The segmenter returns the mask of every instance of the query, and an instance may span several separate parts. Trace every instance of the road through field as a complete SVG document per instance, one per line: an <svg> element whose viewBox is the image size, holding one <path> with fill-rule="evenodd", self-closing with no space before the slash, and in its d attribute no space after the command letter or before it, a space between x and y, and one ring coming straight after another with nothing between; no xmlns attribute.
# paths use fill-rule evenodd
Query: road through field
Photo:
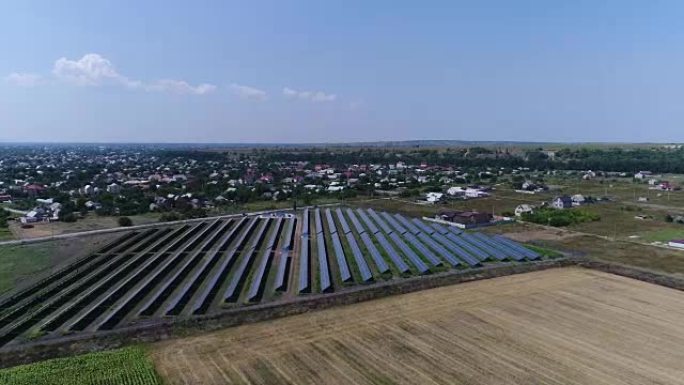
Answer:
<svg viewBox="0 0 684 385"><path fill-rule="evenodd" d="M684 293L635 280L581 268L564 268L505 277L440 288L228 329L199 336L167 341L153 345L151 354L159 372L169 384L489 384L608 384L684 384Z"/></svg>

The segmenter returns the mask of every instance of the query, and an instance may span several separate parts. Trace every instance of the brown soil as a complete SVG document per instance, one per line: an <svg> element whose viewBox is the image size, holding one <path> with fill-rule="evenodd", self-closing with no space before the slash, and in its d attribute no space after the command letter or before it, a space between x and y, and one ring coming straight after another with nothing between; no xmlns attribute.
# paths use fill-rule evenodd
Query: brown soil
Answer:
<svg viewBox="0 0 684 385"><path fill-rule="evenodd" d="M306 384L608 384L684 384L684 293L631 279L581 268L563 268L486 280L429 290L255 324L232 328L199 336L161 342L152 346L151 353L160 373L168 384L275 384L279 383Z"/></svg>

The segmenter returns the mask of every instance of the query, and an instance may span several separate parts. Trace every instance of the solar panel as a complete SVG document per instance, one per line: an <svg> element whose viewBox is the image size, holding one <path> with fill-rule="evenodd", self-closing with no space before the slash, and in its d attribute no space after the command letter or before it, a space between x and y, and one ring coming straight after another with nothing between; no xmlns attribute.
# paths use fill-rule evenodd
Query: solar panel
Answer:
<svg viewBox="0 0 684 385"><path fill-rule="evenodd" d="M229 285L225 291L223 296L224 302L228 302L236 300L239 295L239 290L242 283L245 280L248 267L251 265L255 251L271 222L269 219L262 219L262 225L257 230L256 234L251 237L252 242L250 244L247 249L244 250L241 256L242 257L234 273L231 278Z"/></svg>
<svg viewBox="0 0 684 385"><path fill-rule="evenodd" d="M293 217L292 219L286 219L285 231L283 232L282 237L280 248L290 250L292 247L292 243L296 221Z"/></svg>
<svg viewBox="0 0 684 385"><path fill-rule="evenodd" d="M428 259L433 266L441 266L442 262L435 254L426 247L412 234L407 232L407 233L403 235L426 259Z"/></svg>
<svg viewBox="0 0 684 385"><path fill-rule="evenodd" d="M429 226L428 226L421 220L413 217L412 221L420 231L425 233L429 235L435 234L435 230Z"/></svg>
<svg viewBox="0 0 684 385"><path fill-rule="evenodd" d="M434 222L430 222L430 226L437 232L440 234L444 235L448 233L450 231L446 228L447 227L440 224Z"/></svg>
<svg viewBox="0 0 684 385"><path fill-rule="evenodd" d="M409 231L414 234L418 234L420 231L416 226L400 214L395 214L394 217Z"/></svg>
<svg viewBox="0 0 684 385"><path fill-rule="evenodd" d="M393 217L386 212L382 212L381 215L382 219L387 223L395 230L400 234L403 234L408 232L408 230L403 226Z"/></svg>
<svg viewBox="0 0 684 385"><path fill-rule="evenodd" d="M396 251L390 244L382 233L378 232L378 233L374 234L376 238L387 254L399 271L403 273L409 271L409 268Z"/></svg>
<svg viewBox="0 0 684 385"><path fill-rule="evenodd" d="M330 234L332 240L333 248L337 263L339 268L341 280L345 282L351 280L352 277L347 264L345 257L344 251L336 229L336 225L332 217L330 210L326 210L326 217L328 218L328 222Z"/></svg>
<svg viewBox="0 0 684 385"><path fill-rule="evenodd" d="M460 237L453 234L448 234L443 237L445 237L460 247L466 250L470 254L476 257L481 261L487 260L489 257L489 255L480 249L471 244Z"/></svg>
<svg viewBox="0 0 684 385"><path fill-rule="evenodd" d="M457 235L459 235L463 233L464 231L455 227L456 226L448 226L448 230Z"/></svg>
<svg viewBox="0 0 684 385"><path fill-rule="evenodd" d="M494 248L474 237L469 233L464 232L461 234L461 238L470 243L474 245L482 250L492 257L496 259L501 261L505 260L509 257L499 250Z"/></svg>
<svg viewBox="0 0 684 385"><path fill-rule="evenodd" d="M158 276L166 278L162 286L157 289L141 309L143 309L137 314L148 315L152 315L158 308L166 298L163 294L168 291L172 284L173 278L167 278L166 276L176 264L182 260L182 255L187 249L183 248L174 252L171 256L166 258L161 267L157 268L150 280L156 281ZM196 241L203 239L211 229L211 225L198 234L189 242L186 245L194 243ZM186 266L192 258L192 255L186 262ZM180 274L180 270L177 270L176 274Z"/></svg>
<svg viewBox="0 0 684 385"><path fill-rule="evenodd" d="M435 251L451 264L453 267L458 266L462 263L450 252L426 234L421 233L417 235L429 248Z"/></svg>
<svg viewBox="0 0 684 385"><path fill-rule="evenodd" d="M290 259L290 252L292 248L292 241L294 234L294 229L296 225L296 219L292 218L286 220L286 226L282 236L281 235L282 240L280 244L281 253L278 259L278 262L274 284L274 290L281 291L285 289L285 281L288 268L291 262Z"/></svg>
<svg viewBox="0 0 684 385"><path fill-rule="evenodd" d="M259 263L252 279L247 298L250 301L257 299L261 296L262 291L265 284L265 278L264 276L271 262L273 252L276 246L277 239L280 234L282 223L282 219L277 219L274 227L268 239L261 256L260 255Z"/></svg>
<svg viewBox="0 0 684 385"><path fill-rule="evenodd" d="M190 298L214 265L222 254L220 250L228 246L233 237L237 235L236 230L237 226L232 226L231 231L226 232L218 243L212 249L207 251L206 255L200 263L199 267L195 269L193 273L186 280L186 284L183 290L179 291L173 296L166 309L166 314L171 315L175 315L180 314ZM218 231L218 233L223 231L225 226Z"/></svg>
<svg viewBox="0 0 684 385"><path fill-rule="evenodd" d="M350 233L351 229L349 225L340 208L337 208L335 211L338 219L341 225L343 233L346 234Z"/></svg>
<svg viewBox="0 0 684 385"><path fill-rule="evenodd" d="M196 298L193 313L198 314L204 313L208 308L218 290L235 261L240 250L248 239L246 234L250 234L255 225L259 220L253 217L249 222L245 222L241 221L240 226L246 223L246 228L242 231L232 247L226 252L218 268L208 282L201 294ZM239 232L239 228L234 230Z"/></svg>
<svg viewBox="0 0 684 385"><path fill-rule="evenodd" d="M326 221L327 219L328 228L331 234L336 233L337 229L330 209L326 209L325 211Z"/></svg>
<svg viewBox="0 0 684 385"><path fill-rule="evenodd" d="M374 234L379 232L378 228L368 216L365 211L361 210L362 209L357 209L357 212L363 223L367 226L370 231L370 232Z"/></svg>
<svg viewBox="0 0 684 385"><path fill-rule="evenodd" d="M471 254L466 250L456 243L452 242L451 240L440 234L434 234L433 237L436 241L445 246L451 252L458 256L458 258L465 262L471 266L476 266L480 265L480 260Z"/></svg>
<svg viewBox="0 0 684 385"><path fill-rule="evenodd" d="M359 234L363 234L365 231L365 229L359 221L357 217L352 209L348 208L346 211L354 227Z"/></svg>
<svg viewBox="0 0 684 385"><path fill-rule="evenodd" d="M131 309L139 301L149 292L146 287L146 283L150 282L148 277L143 273L146 269L144 265L137 269L136 273L128 277L129 282L134 285L143 282L142 286L135 287L121 295L119 302L105 311L104 317L98 315L103 319L95 327L95 329L109 329L116 325ZM113 300L117 289L113 289L104 300ZM107 306L100 302L99 306L94 304L93 309L97 309L98 312L102 312L102 308ZM148 267L156 266L157 260L152 259L146 262ZM128 286L125 282L119 282L119 291ZM221 230L228 225L229 221L222 226ZM162 238L161 241L167 241L167 239ZM158 253L157 256L160 256L164 253ZM194 283L194 278L189 281Z"/></svg>
<svg viewBox="0 0 684 385"><path fill-rule="evenodd" d="M320 288L321 292L324 292L330 289L331 285L329 269L327 257L327 253L325 245L325 239L323 233L318 233L316 238L317 242L317 251L319 266Z"/></svg>
<svg viewBox="0 0 684 385"><path fill-rule="evenodd" d="M393 242L408 258L413 265L417 268L420 273L425 273L429 271L428 267L420 258L401 238L401 236L396 233L392 233L388 235Z"/></svg>
<svg viewBox="0 0 684 385"><path fill-rule="evenodd" d="M390 269L382 256L375 246L368 233L364 233L360 234L360 237L366 249L367 249L380 273L387 273Z"/></svg>
<svg viewBox="0 0 684 385"><path fill-rule="evenodd" d="M109 291L107 295L94 302L90 302L99 296L97 289L92 289L87 293L80 294L76 302L71 305L80 310L87 304L87 311L83 313L66 327L67 330L83 330L87 325L98 317L101 309L110 306L109 301L115 301L125 294L128 289L147 276L151 271L163 258L163 254L157 253L150 258L148 254L142 255L140 259L143 263L135 268L132 275L122 269L117 275L110 275L103 281L99 283L101 287L106 287ZM203 252L201 248L192 253L185 261L184 265L169 279L168 285L172 285L171 290L178 285L194 265ZM219 238L220 230L228 224L222 224L217 220L205 229L209 237L203 244L209 244L215 238ZM162 289L158 290L156 296L166 299L171 292L166 285ZM184 256L178 256L177 259L182 260Z"/></svg>
<svg viewBox="0 0 684 385"><path fill-rule="evenodd" d="M27 289L7 298L0 306L0 310L7 310L0 318L0 328L13 322L18 318L25 315L35 306L43 306L44 311L50 311L53 307L62 305L55 305L54 298L61 298L66 303L65 296L72 293L75 286L83 288L83 280L94 283L98 281L122 262L126 261L132 254L117 252L127 250L132 246L143 240L144 249L148 251L152 250L179 236L185 231L187 236L189 226L184 226L172 231L165 232L149 231L140 234L135 232L129 233L125 236L117 238L115 242L121 244L117 245L110 244L101 249L104 257L100 258L90 257L88 261L81 259L69 265L63 270L51 275L41 282L47 284L55 284L47 287L36 286ZM22 327L31 326L27 323L14 324L16 328L10 329L10 333ZM0 345L9 342L7 334L0 338ZM48 289L48 291L40 293L42 289ZM163 235L160 237L151 237L154 235ZM28 298L28 302L22 301ZM127 236L132 238L126 240Z"/></svg>
<svg viewBox="0 0 684 385"><path fill-rule="evenodd" d="M274 290L281 291L285 290L285 280L287 272L287 269L291 261L289 256L290 250L284 249L281 253L278 262L274 284Z"/></svg>
<svg viewBox="0 0 684 385"><path fill-rule="evenodd" d="M301 231L302 235L308 236L310 232L309 225L309 217L310 219L309 209L305 209L302 215L302 229Z"/></svg>
<svg viewBox="0 0 684 385"><path fill-rule="evenodd" d="M471 235L486 244L498 250L504 254L518 261L525 259L525 256L516 250L503 243L488 237L482 233L478 232L472 232Z"/></svg>
<svg viewBox="0 0 684 385"><path fill-rule="evenodd" d="M316 234L321 234L323 231L322 219L321 216L320 209L315 209L314 212L314 221L316 229Z"/></svg>
<svg viewBox="0 0 684 385"><path fill-rule="evenodd" d="M384 222L374 210L369 208L367 211L371 218L379 225L383 232L387 233L388 234L392 233L392 229Z"/></svg>
<svg viewBox="0 0 684 385"><path fill-rule="evenodd" d="M302 235L301 238L300 254L299 259L299 280L298 289L299 293L307 292L310 288L309 272L310 262L309 249L310 251L310 241L308 236Z"/></svg>
<svg viewBox="0 0 684 385"><path fill-rule="evenodd" d="M494 238L503 243L504 243L517 250L521 253L526 256L526 258L531 260L535 260L540 258L539 254L505 237L498 235L494 235Z"/></svg>
<svg viewBox="0 0 684 385"><path fill-rule="evenodd" d="M352 252L353 257L358 267L363 281L369 281L373 278L369 268L365 259L358 245L353 233L350 232L345 234L348 243Z"/></svg>

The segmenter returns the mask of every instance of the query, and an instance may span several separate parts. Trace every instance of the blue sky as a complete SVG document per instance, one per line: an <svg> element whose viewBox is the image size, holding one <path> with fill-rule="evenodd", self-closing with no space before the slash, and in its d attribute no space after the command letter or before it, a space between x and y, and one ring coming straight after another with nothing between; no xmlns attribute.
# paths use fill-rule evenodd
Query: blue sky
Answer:
<svg viewBox="0 0 684 385"><path fill-rule="evenodd" d="M0 141L235 142L331 142L426 139L551 141L684 141L684 3L675 1L358 1L354 0L296 1L21 1L0 4Z"/></svg>

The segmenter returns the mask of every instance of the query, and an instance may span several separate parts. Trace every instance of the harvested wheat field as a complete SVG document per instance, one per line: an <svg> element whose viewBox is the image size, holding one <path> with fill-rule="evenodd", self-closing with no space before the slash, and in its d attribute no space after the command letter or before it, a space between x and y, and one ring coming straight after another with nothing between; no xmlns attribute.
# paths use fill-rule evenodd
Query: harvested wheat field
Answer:
<svg viewBox="0 0 684 385"><path fill-rule="evenodd" d="M223 330L201 336L167 341L153 345L151 354L159 372L169 384L394 384L639 384L684 384L684 293L652 284L591 270L563 268L486 280L430 290Z"/></svg>

